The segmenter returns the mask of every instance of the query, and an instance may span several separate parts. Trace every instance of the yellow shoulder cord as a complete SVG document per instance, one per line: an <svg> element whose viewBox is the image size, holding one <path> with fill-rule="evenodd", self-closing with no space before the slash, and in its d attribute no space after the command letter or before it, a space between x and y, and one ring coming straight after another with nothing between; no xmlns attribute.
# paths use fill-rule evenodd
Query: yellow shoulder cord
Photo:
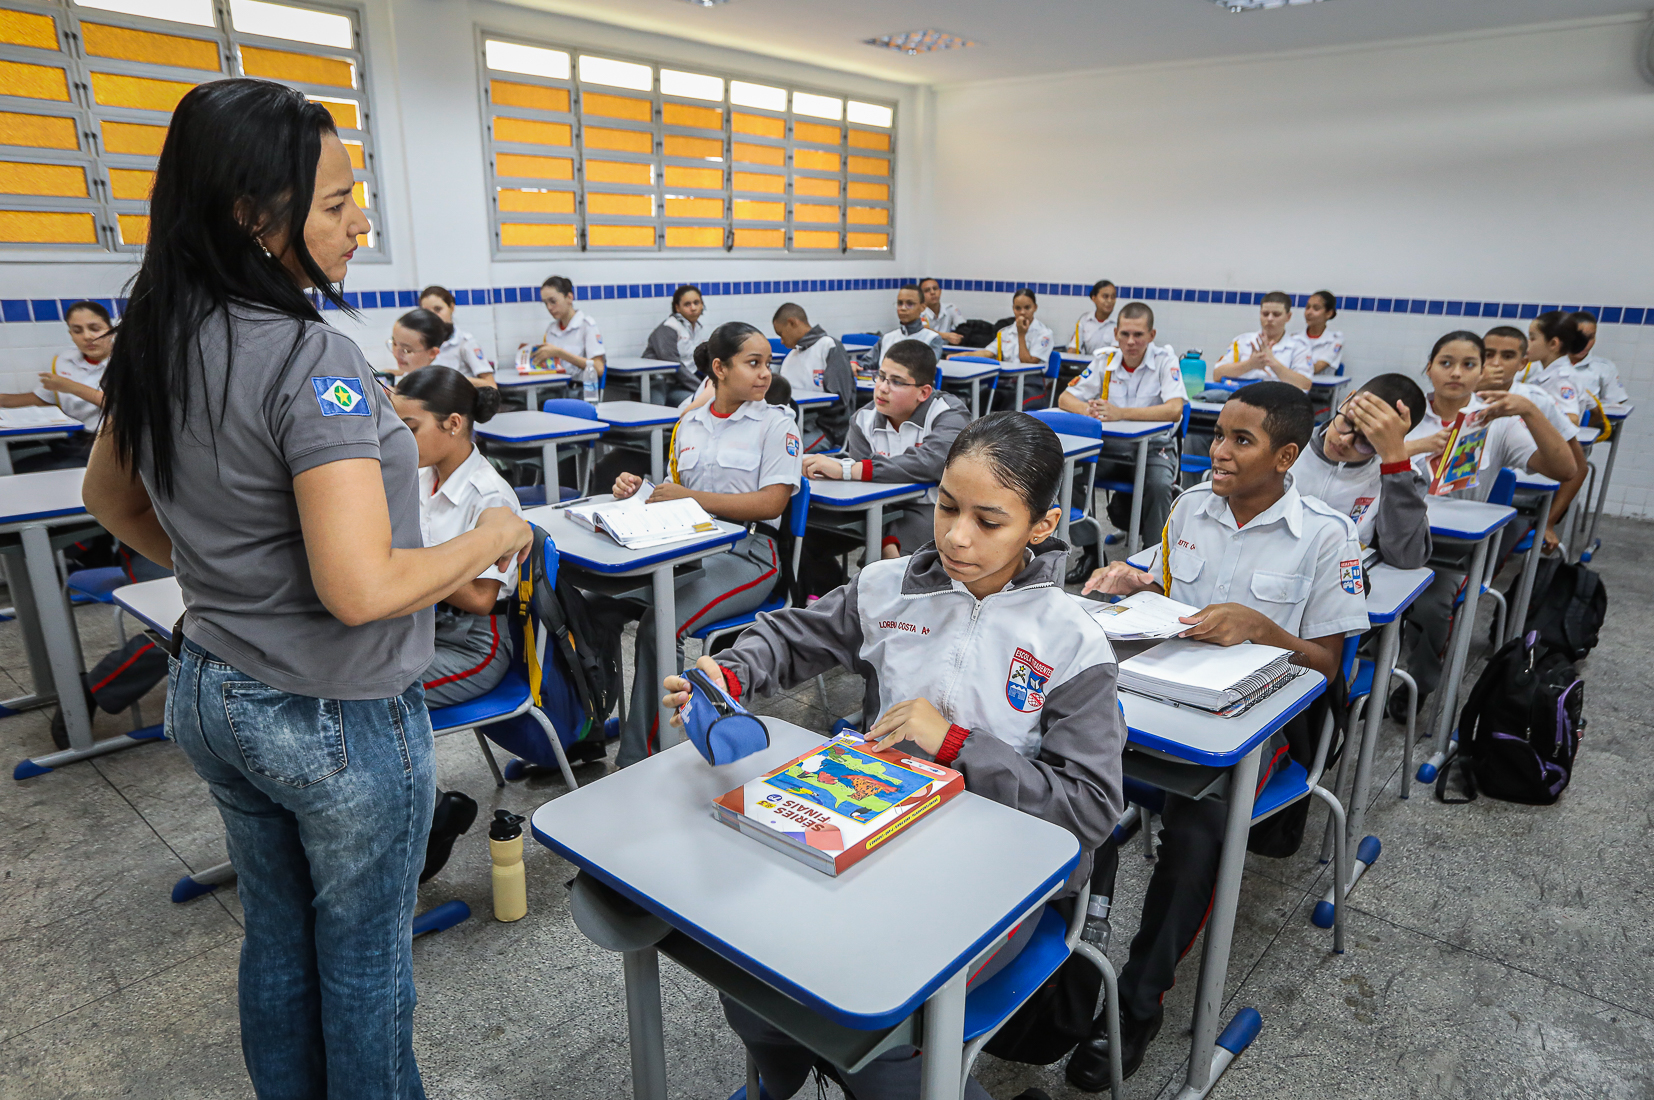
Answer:
<svg viewBox="0 0 1654 1100"><path fill-rule="evenodd" d="M55 376L58 374L57 367L59 356L54 355L50 369L50 373ZM61 409L61 394L54 391L52 394L52 401Z"/></svg>
<svg viewBox="0 0 1654 1100"><path fill-rule="evenodd" d="M1601 427L1598 442L1604 442L1610 439L1613 433L1613 427L1598 396L1587 389L1587 394L1591 399L1596 408L1597 416L1600 421Z"/></svg>
<svg viewBox="0 0 1654 1100"><path fill-rule="evenodd" d="M1172 578L1169 567L1169 533L1171 517L1170 513L1162 532L1161 543L1161 565L1163 594L1170 598L1172 591Z"/></svg>
<svg viewBox="0 0 1654 1100"><path fill-rule="evenodd" d="M523 653L527 671L532 703L537 707L542 703L540 662L537 651L535 623L531 611L533 591L532 556L520 566L518 585L518 612L523 625Z"/></svg>
<svg viewBox="0 0 1654 1100"><path fill-rule="evenodd" d="M678 449L676 443L679 427L684 420L681 416L678 422L674 424L669 443L670 480L674 483L681 484L678 467Z"/></svg>
<svg viewBox="0 0 1654 1100"><path fill-rule="evenodd" d="M1080 330L1083 323L1084 317L1076 321L1075 332L1072 346L1074 351L1081 352L1084 350L1081 344Z"/></svg>
<svg viewBox="0 0 1654 1100"><path fill-rule="evenodd" d="M1109 354L1103 364L1103 372L1100 387L1099 398L1106 402L1109 396L1112 373L1109 369L1114 361L1114 354Z"/></svg>

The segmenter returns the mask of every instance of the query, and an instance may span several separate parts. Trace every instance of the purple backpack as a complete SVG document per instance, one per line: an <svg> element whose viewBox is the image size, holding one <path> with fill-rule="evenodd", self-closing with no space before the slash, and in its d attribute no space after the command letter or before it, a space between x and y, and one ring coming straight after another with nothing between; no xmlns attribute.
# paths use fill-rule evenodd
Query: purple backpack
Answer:
<svg viewBox="0 0 1654 1100"><path fill-rule="evenodd" d="M1555 804L1569 783L1583 726L1583 682L1566 653L1541 647L1535 630L1504 645L1494 654L1471 691L1460 714L1458 768L1445 767L1437 778L1436 797L1446 803L1472 802L1480 792L1499 800L1535 805ZM1462 772L1466 797L1445 797L1450 771Z"/></svg>

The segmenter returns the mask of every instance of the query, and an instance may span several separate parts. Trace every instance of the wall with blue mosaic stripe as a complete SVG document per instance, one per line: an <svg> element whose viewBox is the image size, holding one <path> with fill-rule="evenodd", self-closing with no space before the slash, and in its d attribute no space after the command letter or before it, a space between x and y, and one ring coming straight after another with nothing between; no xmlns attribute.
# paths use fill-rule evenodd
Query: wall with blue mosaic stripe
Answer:
<svg viewBox="0 0 1654 1100"><path fill-rule="evenodd" d="M1596 315L1603 324L1654 325L1654 308L1543 302L1500 302L1345 295L1340 297L1340 312L1389 313L1506 320L1529 319L1555 309L1573 311L1582 308ZM706 296L834 293L846 291L893 290L909 280L897 277L788 280L710 281L697 284ZM1199 304L1253 305L1268 292L1120 285L1120 302L1133 300L1191 302ZM1089 284L959 279L942 279L943 291L1013 294L1021 286L1030 286L1041 296L1087 297ZM579 284L575 294L578 301L669 298L679 283ZM0 320L8 324L61 321L63 310L78 299L0 299ZM461 306L539 303L539 286L454 288L456 303ZM347 304L360 309L411 309L417 306L418 289L344 292ZM125 310L125 298L93 298L114 314ZM1296 306L1306 305L1308 293L1294 294Z"/></svg>

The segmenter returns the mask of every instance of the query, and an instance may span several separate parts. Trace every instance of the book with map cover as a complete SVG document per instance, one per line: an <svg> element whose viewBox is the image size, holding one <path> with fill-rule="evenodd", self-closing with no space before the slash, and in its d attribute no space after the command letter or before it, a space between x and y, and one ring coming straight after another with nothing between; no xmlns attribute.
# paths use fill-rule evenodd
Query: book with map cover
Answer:
<svg viewBox="0 0 1654 1100"><path fill-rule="evenodd" d="M861 735L847 732L714 800L714 813L726 824L829 875L839 875L965 789L961 773L896 749L876 753Z"/></svg>

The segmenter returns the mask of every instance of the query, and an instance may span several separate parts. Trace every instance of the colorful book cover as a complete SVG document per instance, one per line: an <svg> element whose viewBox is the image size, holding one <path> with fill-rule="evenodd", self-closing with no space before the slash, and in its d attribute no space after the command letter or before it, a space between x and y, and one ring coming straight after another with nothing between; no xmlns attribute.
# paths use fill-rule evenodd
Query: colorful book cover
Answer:
<svg viewBox="0 0 1654 1100"><path fill-rule="evenodd" d="M1437 465L1435 475L1429 488L1429 495L1445 496L1477 485L1487 442L1488 424L1478 411L1466 411L1459 414L1452 426L1452 434Z"/></svg>
<svg viewBox="0 0 1654 1100"><path fill-rule="evenodd" d="M838 875L965 789L961 773L895 749L875 753L859 734L846 733L714 800L714 811L723 822L830 875Z"/></svg>

